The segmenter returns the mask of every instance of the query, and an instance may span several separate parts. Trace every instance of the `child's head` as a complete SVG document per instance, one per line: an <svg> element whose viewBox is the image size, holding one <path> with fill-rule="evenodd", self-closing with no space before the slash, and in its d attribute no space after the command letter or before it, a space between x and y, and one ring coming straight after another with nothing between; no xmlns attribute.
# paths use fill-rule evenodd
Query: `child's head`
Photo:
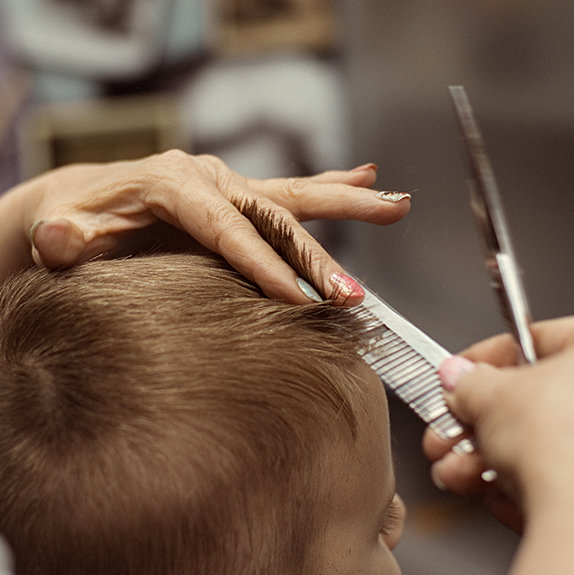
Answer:
<svg viewBox="0 0 574 575"><path fill-rule="evenodd" d="M347 573L343 566L368 568L391 561L388 550L400 529L378 536L392 517L384 517L394 490L384 393L379 381L357 358L361 325L352 313L324 304L294 306L267 299L216 258L173 255L107 262L94 262L66 272L29 271L5 284L0 295L0 529L14 550L18 574L68 575L171 575Z"/></svg>

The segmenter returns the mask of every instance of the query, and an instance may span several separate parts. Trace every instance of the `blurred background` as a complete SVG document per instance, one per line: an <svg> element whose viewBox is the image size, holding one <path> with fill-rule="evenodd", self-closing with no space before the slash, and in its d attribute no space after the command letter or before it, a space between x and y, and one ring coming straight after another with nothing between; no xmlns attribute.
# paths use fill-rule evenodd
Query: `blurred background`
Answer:
<svg viewBox="0 0 574 575"><path fill-rule="evenodd" d="M569 314L574 310L574 285L570 253L574 240L574 38L571 32L574 4L566 0L544 3L533 0L117 0L0 0L0 192L44 170L66 163L134 158L176 147L192 153L216 153L241 174L257 177L304 175L371 162L379 164L378 189L413 191L412 211L404 221L387 228L347 222L313 223L308 227L334 255L412 321L453 352L503 329L487 280L468 203L464 160L447 87L451 84L464 84L474 107L499 184L535 320ZM434 489L428 478L428 465L420 451L421 424L398 402L391 400L398 484L410 510L405 537L396 550L405 575L506 574L517 538L488 517L477 500L453 498Z"/></svg>

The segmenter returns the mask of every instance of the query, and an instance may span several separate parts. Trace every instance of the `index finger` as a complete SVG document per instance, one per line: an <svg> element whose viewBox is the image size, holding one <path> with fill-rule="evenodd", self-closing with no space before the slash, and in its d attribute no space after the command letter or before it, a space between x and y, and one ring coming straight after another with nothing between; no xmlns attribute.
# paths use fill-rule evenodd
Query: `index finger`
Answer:
<svg viewBox="0 0 574 575"><path fill-rule="evenodd" d="M369 173L375 174L371 170L364 174L348 172L332 171L308 178L275 179L263 181L249 180L249 185L260 193L264 191L267 198L290 211L298 220L305 221L315 219L329 219L338 220L347 219L382 225L387 225L400 220L407 214L410 208L410 194L403 192L380 192L370 189L373 180Z"/></svg>
<svg viewBox="0 0 574 575"><path fill-rule="evenodd" d="M536 351L539 358L550 356L574 345L574 316L565 317L533 323L531 327ZM474 362L486 362L497 367L505 367L517 364L516 345L510 334L501 334L485 340L471 346L460 354Z"/></svg>
<svg viewBox="0 0 574 575"><path fill-rule="evenodd" d="M422 445L423 451L428 459L433 462L445 456L455 445L461 441L461 439L470 437L470 433L466 431L464 435L446 439L441 438L433 428L427 427L423 435Z"/></svg>
<svg viewBox="0 0 574 575"><path fill-rule="evenodd" d="M305 230L286 209L270 205L266 198L260 198L253 204L259 217L245 217L235 205L209 186L200 181L195 186L193 201L182 201L182 196L167 188L147 200L157 217L183 228L208 249L223 256L236 270L259 286L268 297L299 304L308 303L313 299L298 286L297 280L303 272L324 298L330 298L337 294L337 299L348 305L359 304L364 294L363 289L355 290L338 289L332 280L333 276L341 276L345 273L328 255L314 238ZM292 258L282 258L276 251L292 253ZM309 256L309 266L305 265L304 252Z"/></svg>

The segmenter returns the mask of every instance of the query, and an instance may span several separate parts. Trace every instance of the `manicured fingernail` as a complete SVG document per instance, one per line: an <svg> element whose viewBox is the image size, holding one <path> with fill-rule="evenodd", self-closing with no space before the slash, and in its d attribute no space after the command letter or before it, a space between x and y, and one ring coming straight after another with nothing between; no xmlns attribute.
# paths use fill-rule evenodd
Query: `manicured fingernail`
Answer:
<svg viewBox="0 0 574 575"><path fill-rule="evenodd" d="M323 300L317 291L307 282L301 278L297 278L296 281L297 285L306 296L313 301L318 302L324 301Z"/></svg>
<svg viewBox="0 0 574 575"><path fill-rule="evenodd" d="M411 199L411 194L406 192L388 191L381 191L377 193L376 197L381 200L390 202L397 203L404 199Z"/></svg>
<svg viewBox="0 0 574 575"><path fill-rule="evenodd" d="M438 467L436 465L432 465L430 470L431 478L432 481L437 488L442 491L445 492L448 490L446 486L441 480L438 475L438 471L436 467Z"/></svg>
<svg viewBox="0 0 574 575"><path fill-rule="evenodd" d="M491 483L497 480L498 476L498 474L495 470L489 469L490 470L486 470L481 473L481 477L485 482L490 483Z"/></svg>
<svg viewBox="0 0 574 575"><path fill-rule="evenodd" d="M31 226L30 231L30 240L32 245L34 246L34 243L36 232L40 225L41 225L46 222L44 221L46 220L38 220Z"/></svg>
<svg viewBox="0 0 574 575"><path fill-rule="evenodd" d="M376 164L372 163L368 163L361 166L359 166L351 170L351 172L361 172L366 171L370 169L372 169L376 171L378 169Z"/></svg>
<svg viewBox="0 0 574 575"><path fill-rule="evenodd" d="M353 298L364 298L365 293L362 287L352 278L346 275L338 273L334 273L330 278L330 283L335 289L337 297L342 297L346 299Z"/></svg>
<svg viewBox="0 0 574 575"><path fill-rule="evenodd" d="M442 362L438 371L442 382L443 388L447 391L453 391L455 388L461 376L471 371L475 368L475 364L462 356L454 355Z"/></svg>
<svg viewBox="0 0 574 575"><path fill-rule="evenodd" d="M452 447L452 451L458 455L467 455L476 452L476 446L474 440L468 438L464 438Z"/></svg>

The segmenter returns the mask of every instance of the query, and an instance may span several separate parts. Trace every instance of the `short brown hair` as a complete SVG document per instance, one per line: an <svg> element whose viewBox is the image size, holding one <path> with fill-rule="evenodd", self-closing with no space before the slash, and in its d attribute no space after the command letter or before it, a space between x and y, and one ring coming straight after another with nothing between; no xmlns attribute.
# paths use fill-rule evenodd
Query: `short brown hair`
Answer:
<svg viewBox="0 0 574 575"><path fill-rule="evenodd" d="M328 435L354 433L353 391L360 326L354 314L326 303L296 306L268 299L217 257L167 255L106 262L94 262L66 271L30 270L10 280L0 289L0 529L13 549L18 575L97 575L272 574L303 573L313 530L314 461Z"/></svg>

